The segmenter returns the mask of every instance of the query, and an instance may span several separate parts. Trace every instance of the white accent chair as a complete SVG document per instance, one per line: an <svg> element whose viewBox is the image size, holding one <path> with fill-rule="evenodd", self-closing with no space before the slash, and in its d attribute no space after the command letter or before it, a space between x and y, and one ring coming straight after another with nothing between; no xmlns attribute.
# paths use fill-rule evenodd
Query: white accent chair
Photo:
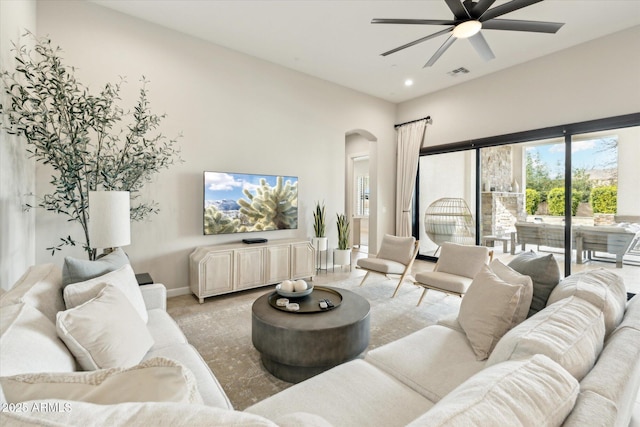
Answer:
<svg viewBox="0 0 640 427"><path fill-rule="evenodd" d="M411 270L412 265L419 251L419 242L413 237L399 237L386 234L383 238L380 250L375 257L362 258L357 261L356 268L364 270L367 272L360 284L362 286L371 272L384 275L390 279L389 275L400 275L399 282L391 298L395 297L406 276Z"/></svg>
<svg viewBox="0 0 640 427"><path fill-rule="evenodd" d="M473 279L483 266L489 263L493 256L493 251L484 246L477 246L463 245L450 242L444 242L441 247L441 253L433 271L423 272L416 274L414 284L424 289L417 305L419 306L428 290L431 289L461 297L467 290Z"/></svg>

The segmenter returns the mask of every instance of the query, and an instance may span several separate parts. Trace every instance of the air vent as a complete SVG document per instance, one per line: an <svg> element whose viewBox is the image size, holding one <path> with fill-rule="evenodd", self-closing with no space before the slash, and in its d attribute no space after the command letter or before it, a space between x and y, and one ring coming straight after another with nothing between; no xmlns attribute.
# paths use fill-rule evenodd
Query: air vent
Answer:
<svg viewBox="0 0 640 427"><path fill-rule="evenodd" d="M464 67L461 67L446 73L450 76L455 77L460 74L466 74L470 72L469 70Z"/></svg>

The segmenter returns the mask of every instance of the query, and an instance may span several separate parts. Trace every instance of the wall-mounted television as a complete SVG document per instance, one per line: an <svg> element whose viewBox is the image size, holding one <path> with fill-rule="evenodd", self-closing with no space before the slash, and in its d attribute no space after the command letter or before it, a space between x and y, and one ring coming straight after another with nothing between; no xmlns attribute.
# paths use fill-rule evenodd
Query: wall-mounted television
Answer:
<svg viewBox="0 0 640 427"><path fill-rule="evenodd" d="M249 174L204 171L204 209L203 226L205 235L225 234L290 229L298 229L298 178L292 176Z"/></svg>

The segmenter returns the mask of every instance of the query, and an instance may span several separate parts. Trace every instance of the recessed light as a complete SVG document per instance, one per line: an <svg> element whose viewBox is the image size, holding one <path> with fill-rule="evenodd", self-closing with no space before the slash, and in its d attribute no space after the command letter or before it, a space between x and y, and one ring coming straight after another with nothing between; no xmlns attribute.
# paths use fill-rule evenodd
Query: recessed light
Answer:
<svg viewBox="0 0 640 427"><path fill-rule="evenodd" d="M414 83L412 79L407 79L404 81L404 85L408 87L413 85L413 83Z"/></svg>

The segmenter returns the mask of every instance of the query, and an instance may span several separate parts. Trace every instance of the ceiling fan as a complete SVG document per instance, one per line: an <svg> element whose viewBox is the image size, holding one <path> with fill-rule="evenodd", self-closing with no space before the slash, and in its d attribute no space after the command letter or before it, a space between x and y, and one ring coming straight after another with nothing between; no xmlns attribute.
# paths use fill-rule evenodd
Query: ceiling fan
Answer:
<svg viewBox="0 0 640 427"><path fill-rule="evenodd" d="M423 68L432 66L449 47L459 38L468 38L477 53L486 61L496 58L494 54L480 31L482 29L518 31L549 33L556 33L565 23L504 19L496 19L498 17L544 0L513 0L489 9L497 0L444 0L454 16L454 20L412 19L372 19L371 24L399 24L422 25L446 25L448 28L429 35L383 53L380 56L386 56L444 34L451 33L448 38L427 62Z"/></svg>

